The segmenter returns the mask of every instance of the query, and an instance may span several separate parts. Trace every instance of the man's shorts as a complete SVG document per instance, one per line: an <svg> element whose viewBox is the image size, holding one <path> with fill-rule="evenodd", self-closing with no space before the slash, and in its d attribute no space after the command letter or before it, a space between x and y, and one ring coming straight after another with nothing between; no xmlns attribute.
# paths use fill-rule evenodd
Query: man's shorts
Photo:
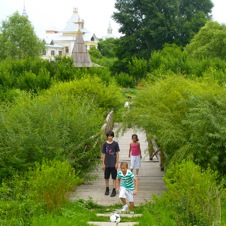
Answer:
<svg viewBox="0 0 226 226"><path fill-rule="evenodd" d="M104 179L109 179L110 177L111 174L112 179L115 180L117 176L117 169L114 167L106 167L104 173Z"/></svg>
<svg viewBox="0 0 226 226"><path fill-rule="evenodd" d="M124 198L128 200L130 202L134 202L133 193L133 191L129 190L124 187L120 187L119 196L119 198Z"/></svg>

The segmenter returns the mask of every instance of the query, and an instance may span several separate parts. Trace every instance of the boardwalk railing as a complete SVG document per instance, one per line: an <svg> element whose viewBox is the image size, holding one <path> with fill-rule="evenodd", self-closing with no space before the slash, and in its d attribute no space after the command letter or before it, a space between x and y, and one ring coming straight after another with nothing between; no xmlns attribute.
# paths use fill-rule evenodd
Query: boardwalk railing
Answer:
<svg viewBox="0 0 226 226"><path fill-rule="evenodd" d="M112 109L107 116L105 120L105 122L103 126L102 125L102 130L106 135L106 132L113 129L114 122L113 121L113 115L114 111Z"/></svg>

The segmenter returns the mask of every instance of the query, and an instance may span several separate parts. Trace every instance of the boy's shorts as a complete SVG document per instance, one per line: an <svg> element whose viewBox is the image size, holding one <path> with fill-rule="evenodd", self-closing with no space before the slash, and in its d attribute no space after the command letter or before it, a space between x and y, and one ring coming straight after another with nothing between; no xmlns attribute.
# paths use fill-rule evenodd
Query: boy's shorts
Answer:
<svg viewBox="0 0 226 226"><path fill-rule="evenodd" d="M131 156L131 164L130 169L139 169L141 166L141 161L140 156Z"/></svg>
<svg viewBox="0 0 226 226"><path fill-rule="evenodd" d="M106 167L104 173L104 179L109 179L110 177L111 174L112 179L115 180L117 176L117 169L114 167Z"/></svg>
<svg viewBox="0 0 226 226"><path fill-rule="evenodd" d="M133 191L129 190L124 187L120 187L119 196L119 198L125 198L130 202L134 202L133 193Z"/></svg>

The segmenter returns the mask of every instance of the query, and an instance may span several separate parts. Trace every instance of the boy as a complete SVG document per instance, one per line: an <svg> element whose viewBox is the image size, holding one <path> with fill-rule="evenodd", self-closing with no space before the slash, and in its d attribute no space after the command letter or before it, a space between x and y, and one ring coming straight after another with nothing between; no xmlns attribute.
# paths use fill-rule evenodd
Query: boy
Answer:
<svg viewBox="0 0 226 226"><path fill-rule="evenodd" d="M119 150L120 152L119 146L117 142L113 140L114 136L114 132L112 131L108 131L106 134L107 138L107 141L103 144L102 151L102 164L103 164L102 168L104 171L105 184L106 186L105 195L109 195L109 182L110 174L113 180L113 188L112 192L110 196L112 197L116 196L116 182L117 172L119 157Z"/></svg>
<svg viewBox="0 0 226 226"><path fill-rule="evenodd" d="M122 162L120 166L121 171L119 171L117 175L118 181L117 185L121 187L119 188L117 188L117 192L119 192L119 197L121 201L124 205L121 211L122 212L126 212L128 208L127 202L127 198L128 199L130 206L130 214L134 214L134 200L133 195L135 195L137 194L138 186L138 182L137 178L135 178L134 174L129 170L128 169L128 163L126 162Z"/></svg>

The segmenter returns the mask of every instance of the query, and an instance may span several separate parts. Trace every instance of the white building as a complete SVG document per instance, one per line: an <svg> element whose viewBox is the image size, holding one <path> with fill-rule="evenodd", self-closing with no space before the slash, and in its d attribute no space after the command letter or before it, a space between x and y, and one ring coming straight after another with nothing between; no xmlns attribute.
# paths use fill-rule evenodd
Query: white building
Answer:
<svg viewBox="0 0 226 226"><path fill-rule="evenodd" d="M54 60L55 56L67 56L71 57L72 53L78 31L80 30L83 36L83 39L88 51L91 47L93 47L97 48L98 40L98 39L95 34L92 33L87 30L86 29L84 25L84 20L81 20L79 15L78 12L77 8L74 8L72 16L70 18L67 23L65 27L62 31L57 30L54 26L46 30L46 32L44 40L46 43L46 48L42 57L45 59Z"/></svg>

